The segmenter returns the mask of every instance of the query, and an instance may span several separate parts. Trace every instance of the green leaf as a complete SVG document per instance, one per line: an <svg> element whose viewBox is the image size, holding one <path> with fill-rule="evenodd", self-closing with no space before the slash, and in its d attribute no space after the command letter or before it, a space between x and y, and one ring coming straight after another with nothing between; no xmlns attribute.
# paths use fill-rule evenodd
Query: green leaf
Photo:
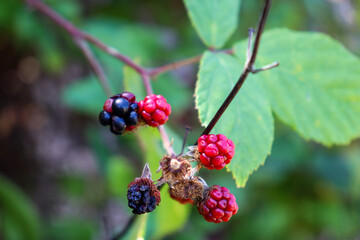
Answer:
<svg viewBox="0 0 360 240"><path fill-rule="evenodd" d="M159 206L150 214L149 225L149 230L154 230L151 234L151 239L162 239L166 236L170 234L180 230L186 223L189 217L191 205L186 204L181 204L170 197L168 190L168 186L166 184L161 190L161 201Z"/></svg>
<svg viewBox="0 0 360 240"><path fill-rule="evenodd" d="M238 187L244 187L249 175L261 165L264 163L266 156L270 153L273 140L274 130L273 118L271 112L270 105L257 81L248 81L244 83L243 87L223 115L211 133L217 134L220 133L224 134L233 141L236 147L235 155L232 161L227 168L232 173ZM206 52L201 60L199 74L195 93L196 97L196 106L199 112L199 117L203 126L207 126L235 84L239 77L243 66L236 58L222 53L216 53Z"/></svg>
<svg viewBox="0 0 360 240"><path fill-rule="evenodd" d="M165 150L163 149L160 135L157 129L156 128L148 127L140 127L136 130L135 134L137 135L137 139L139 142L140 147L141 145L141 151L143 155L144 163L149 163L149 165L152 175L152 179L155 180L160 178L161 177L161 173L156 173L156 170L160 167L159 162L160 162L163 155L165 155Z"/></svg>
<svg viewBox="0 0 360 240"><path fill-rule="evenodd" d="M340 44L324 34L297 32L284 29L276 29L264 33L256 65L260 66L276 61L281 62L279 67L250 77L247 81L259 79L271 103L272 108L278 118L289 125L307 140L313 140L328 146L335 144L347 144L353 139L360 136L360 83L359 79L360 73L360 60ZM244 58L246 45L245 41L235 46L235 52L240 58Z"/></svg>
<svg viewBox="0 0 360 240"><path fill-rule="evenodd" d="M107 175L106 173L107 181L107 185L112 193L117 196L120 197L126 198L127 190L127 186L135 177L134 169L133 168L124 157L120 156L114 156L109 159L109 161L107 167Z"/></svg>
<svg viewBox="0 0 360 240"><path fill-rule="evenodd" d="M147 214L142 214L144 215L139 215L135 221L135 222L129 231L121 240L141 240L145 239L145 236L148 218L149 215Z"/></svg>
<svg viewBox="0 0 360 240"><path fill-rule="evenodd" d="M241 0L184 0L185 5L192 23L201 38L206 45L210 47L218 48L222 47L234 31L237 25L238 19L239 11Z"/></svg>
<svg viewBox="0 0 360 240"><path fill-rule="evenodd" d="M58 240L72 240L93 239L96 234L96 229L97 225L93 222L88 219L84 218L59 217L48 222L46 227L47 235L47 239ZM26 239L28 238L23 238Z"/></svg>
<svg viewBox="0 0 360 240"><path fill-rule="evenodd" d="M73 83L66 88L65 89L62 94L62 99L67 106L80 112L85 113L90 115L99 114L106 99L107 98L100 84L94 76L91 76L80 81Z"/></svg>
<svg viewBox="0 0 360 240"><path fill-rule="evenodd" d="M0 175L0 205L2 234L6 239L13 240L27 239L32 240L36 240L40 239L41 232L40 231L40 220L34 205L30 202L28 198L14 185L6 179Z"/></svg>

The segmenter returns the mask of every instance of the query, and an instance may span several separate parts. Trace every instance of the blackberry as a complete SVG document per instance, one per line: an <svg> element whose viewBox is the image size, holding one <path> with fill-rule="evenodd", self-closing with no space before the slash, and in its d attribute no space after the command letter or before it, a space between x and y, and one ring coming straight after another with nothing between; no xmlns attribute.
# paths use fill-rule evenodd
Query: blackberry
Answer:
<svg viewBox="0 0 360 240"><path fill-rule="evenodd" d="M114 114L120 117L124 117L128 114L130 105L129 101L127 99L123 98L119 97L121 98L118 98L113 101L112 108Z"/></svg>
<svg viewBox="0 0 360 240"><path fill-rule="evenodd" d="M124 119L117 116L113 116L112 119L111 129L112 131L113 132L117 134L123 134L124 131L126 127L126 123L125 123Z"/></svg>
<svg viewBox="0 0 360 240"><path fill-rule="evenodd" d="M197 206L199 213L203 216L206 221L211 222L218 223L225 222L229 221L231 217L237 213L238 209L238 205L237 205L235 196L229 192L229 190L225 187L221 187L217 185L211 187L207 195Z"/></svg>
<svg viewBox="0 0 360 240"><path fill-rule="evenodd" d="M202 135L198 140L198 155L195 159L199 162L205 167L210 170L214 169L218 170L222 169L225 165L230 163L235 153L235 146L232 140L228 139L225 135L221 134L214 135L213 133L208 135Z"/></svg>
<svg viewBox="0 0 360 240"><path fill-rule="evenodd" d="M130 112L128 116L125 120L126 120L126 125L132 126L136 126L138 123L138 115L136 111L131 111L133 112Z"/></svg>
<svg viewBox="0 0 360 240"><path fill-rule="evenodd" d="M130 110L133 111L137 112L139 107L137 103L132 103L130 106Z"/></svg>
<svg viewBox="0 0 360 240"><path fill-rule="evenodd" d="M128 186L128 190L127 194L128 204L134 214L143 214L148 212L152 212L161 201L160 194L159 190L155 186L151 179L142 177L141 178L137 178L132 182Z"/></svg>
<svg viewBox="0 0 360 240"><path fill-rule="evenodd" d="M112 96L106 100L103 107L103 111L99 115L99 120L101 124L105 126L110 124L110 131L117 135L121 135L125 133L130 132L138 126L139 122L138 110L139 108L138 104L135 100L135 95L129 92L123 92L123 93Z"/></svg>
<svg viewBox="0 0 360 240"><path fill-rule="evenodd" d="M111 114L108 112L104 110L102 111L101 111L99 115L99 119L100 123L104 126L112 124L111 123Z"/></svg>
<svg viewBox="0 0 360 240"><path fill-rule="evenodd" d="M157 127L164 124L168 120L169 116L171 113L171 107L170 105L163 96L159 95L152 94L148 96L143 100L138 103L139 107L138 111L141 116L145 122L147 124L152 127Z"/></svg>
<svg viewBox="0 0 360 240"><path fill-rule="evenodd" d="M128 92L124 92L120 94L120 97L123 98L127 99L130 103L136 102L135 101L135 95L132 93Z"/></svg>

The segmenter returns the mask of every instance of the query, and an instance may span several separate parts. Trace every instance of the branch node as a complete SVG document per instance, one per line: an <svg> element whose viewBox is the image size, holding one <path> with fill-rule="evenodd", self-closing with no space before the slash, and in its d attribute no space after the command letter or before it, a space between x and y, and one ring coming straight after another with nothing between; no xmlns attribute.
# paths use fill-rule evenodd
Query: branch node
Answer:
<svg viewBox="0 0 360 240"><path fill-rule="evenodd" d="M257 69L252 68L251 71L251 73L255 74L259 72L271 69L276 67L279 66L279 62L274 62L270 64L269 64Z"/></svg>

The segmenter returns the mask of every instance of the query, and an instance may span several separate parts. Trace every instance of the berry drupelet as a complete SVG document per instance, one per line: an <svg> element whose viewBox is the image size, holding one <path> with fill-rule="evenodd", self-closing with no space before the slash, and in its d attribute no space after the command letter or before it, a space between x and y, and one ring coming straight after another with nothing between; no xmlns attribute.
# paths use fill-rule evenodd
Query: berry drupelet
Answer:
<svg viewBox="0 0 360 240"><path fill-rule="evenodd" d="M238 212L238 206L236 202L236 199L233 194L231 194L227 188L216 185L211 187L206 197L199 203L197 207L200 214L204 217L206 221L211 222L218 223L225 222L229 221L232 216Z"/></svg>
<svg viewBox="0 0 360 240"><path fill-rule="evenodd" d="M139 106L135 100L135 95L129 92L123 92L123 93L115 95L106 100L103 107L103 111L100 112L99 116L99 120L102 125L106 126L110 126L110 131L116 135L120 135L130 131L134 129L138 125L139 119L137 111Z"/></svg>
<svg viewBox="0 0 360 240"><path fill-rule="evenodd" d="M168 117L171 113L171 107L170 105L163 96L159 95L152 94L148 96L143 100L138 103L139 107L138 113L139 113L144 120L147 125L154 127L158 127L159 125L163 125L168 119Z"/></svg>
<svg viewBox="0 0 360 240"><path fill-rule="evenodd" d="M214 135L213 133L208 135L202 135L198 140L198 149L199 155L197 160L205 167L210 170L214 169L218 170L222 169L225 165L230 163L234 155L235 151L235 146L232 140L228 139L225 135L221 134Z"/></svg>

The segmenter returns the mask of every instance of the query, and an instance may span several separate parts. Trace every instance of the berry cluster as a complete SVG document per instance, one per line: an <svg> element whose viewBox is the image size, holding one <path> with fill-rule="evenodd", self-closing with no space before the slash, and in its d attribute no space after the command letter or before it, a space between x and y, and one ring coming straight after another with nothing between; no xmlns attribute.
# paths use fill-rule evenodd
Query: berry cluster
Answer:
<svg viewBox="0 0 360 240"><path fill-rule="evenodd" d="M99 116L99 120L101 124L105 126L110 125L110 131L117 135L121 135L127 132L133 130L137 126L139 121L138 113L138 105L135 99L135 95L131 93L127 92L123 92L123 93L115 95L106 100L103 107L103 111L100 112Z"/></svg>
<svg viewBox="0 0 360 240"><path fill-rule="evenodd" d="M147 124L150 126L154 127L158 127L159 125L163 125L168 119L169 114L170 115L171 111L171 107L170 105L163 96L159 95L152 94L146 97L145 98L145 99L139 102L139 113Z"/></svg>
<svg viewBox="0 0 360 240"><path fill-rule="evenodd" d="M165 155L160 162L160 168L162 171L162 176L158 181L157 185L168 183L170 196L175 200L184 204L189 203L197 206L199 213L204 217L206 221L217 223L226 222L239 210L234 195L230 193L228 189L217 185L209 187L203 179L194 175L200 168L204 167L211 170L214 169L220 170L233 159L235 146L234 143L223 134L210 134L208 135L202 135L198 140L197 146L189 147L190 151L185 155L171 156ZM136 102L135 95L128 92L123 93L115 95L106 100L99 116L100 123L105 126L110 126L110 131L117 135L121 135L132 130L137 126L146 124L153 127L157 127L167 122L172 108L163 96L152 94L148 96L143 100ZM137 178L128 185L128 190L127 194L128 204L134 214L141 214L152 212L159 204L161 200L159 191L151 179L151 173L148 164L146 164L141 177ZM190 163L197 160L198 164L194 169Z"/></svg>
<svg viewBox="0 0 360 240"><path fill-rule="evenodd" d="M232 215L236 214L238 210L238 206L235 198L233 194L231 194L227 188L216 185L212 186L208 194L204 199L204 200L199 203L197 207L200 214L204 217L206 221L215 223L226 222L232 217Z"/></svg>
<svg viewBox="0 0 360 240"><path fill-rule="evenodd" d="M156 188L151 179L145 178L137 178L132 182L128 186L128 190L127 194L128 204L134 214L143 214L148 212L152 212L161 201L160 194L159 190Z"/></svg>
<svg viewBox="0 0 360 240"><path fill-rule="evenodd" d="M99 117L100 123L105 126L110 126L110 131L116 135L121 135L134 130L137 126L146 124L153 127L157 127L164 124L168 119L171 112L171 106L162 95L156 95L152 94L148 96L143 100L137 103L135 99L135 95L129 92L123 92L123 93L115 95L106 100L103 106L103 111L100 112Z"/></svg>
<svg viewBox="0 0 360 240"><path fill-rule="evenodd" d="M228 139L225 135L221 134L214 135L213 133L208 135L202 135L198 140L198 151L200 155L198 159L204 167L210 170L214 169L219 170L223 168L227 164L229 164L233 157L235 152L235 146L232 140Z"/></svg>

